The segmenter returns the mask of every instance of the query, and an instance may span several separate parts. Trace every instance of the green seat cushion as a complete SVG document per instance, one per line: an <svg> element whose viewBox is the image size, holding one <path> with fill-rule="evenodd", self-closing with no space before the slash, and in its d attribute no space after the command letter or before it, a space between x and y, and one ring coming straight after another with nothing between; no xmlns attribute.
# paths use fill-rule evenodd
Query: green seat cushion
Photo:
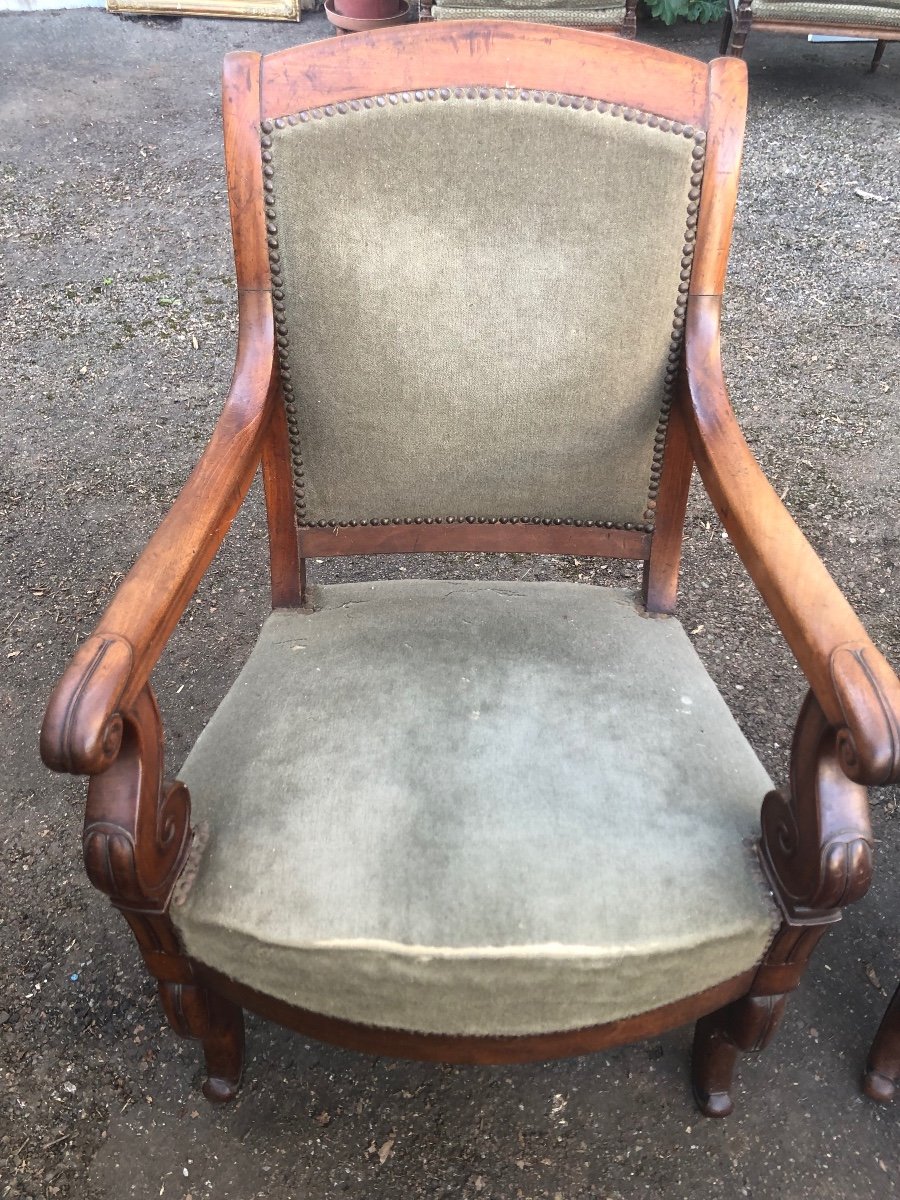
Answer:
<svg viewBox="0 0 900 1200"><path fill-rule="evenodd" d="M314 611L278 610L269 618L246 666L191 752L180 775L192 794L194 820L209 829L178 890L171 914L190 955L253 988L315 1012L372 1025L446 1034L515 1035L577 1028L651 1010L736 976L759 960L773 931L773 911L751 849L769 780L676 620L647 617L628 593L579 584L400 581L330 586L313 592Z"/></svg>
<svg viewBox="0 0 900 1200"><path fill-rule="evenodd" d="M755 19L797 23L806 25L843 26L870 29L900 30L900 0L883 0L876 6L863 0L839 0L833 3L823 0L808 2L801 0L753 0L752 15Z"/></svg>

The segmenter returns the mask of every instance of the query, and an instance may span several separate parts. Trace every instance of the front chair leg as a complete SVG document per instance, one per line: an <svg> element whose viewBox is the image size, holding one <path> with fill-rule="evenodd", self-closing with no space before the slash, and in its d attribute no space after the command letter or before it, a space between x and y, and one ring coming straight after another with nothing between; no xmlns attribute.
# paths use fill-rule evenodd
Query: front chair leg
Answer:
<svg viewBox="0 0 900 1200"><path fill-rule="evenodd" d="M718 1118L727 1117L733 1110L733 1103L730 1092L739 1049L730 1034L730 1006L699 1019L695 1027L692 1055L692 1090L697 1107L704 1116Z"/></svg>
<svg viewBox="0 0 900 1200"><path fill-rule="evenodd" d="M876 43L875 49L869 70L869 73L875 73L884 53L887 43L885 39L878 39Z"/></svg>
<svg viewBox="0 0 900 1200"><path fill-rule="evenodd" d="M865 1094L870 1098L881 1103L888 1103L893 1099L897 1083L900 1078L900 987L898 987L884 1015L869 1053L863 1084Z"/></svg>
<svg viewBox="0 0 900 1200"><path fill-rule="evenodd" d="M794 925L785 919L774 937L746 995L698 1021L695 1031L692 1062L692 1083L695 1100L702 1114L709 1117L726 1117L734 1110L731 1090L734 1070L739 1053L758 1053L769 1044L781 1021L789 994L798 986L813 950L831 923Z"/></svg>
<svg viewBox="0 0 900 1200"><path fill-rule="evenodd" d="M726 10L720 43L720 54L742 58L746 40L751 24L751 0L726 0Z"/></svg>
<svg viewBox="0 0 900 1200"><path fill-rule="evenodd" d="M128 922L136 938L146 966L157 981L161 1001L170 1024L179 1034L200 1040L206 1057L207 1077L202 1090L210 1101L221 1102L233 1098L239 1085L243 1060L243 1011L197 982L191 960L186 956L168 912L174 888L187 862L192 842L189 793L183 784L164 782L162 729L158 707L148 684L117 721L107 739L111 761L93 775L88 792L83 840L85 865L92 883L112 900ZM108 648L102 642L96 650L100 664Z"/></svg>
<svg viewBox="0 0 900 1200"><path fill-rule="evenodd" d="M759 1052L769 1043L781 1019L786 1001L786 995L753 996L749 995L699 1020L695 1029L692 1065L692 1079L694 1096L699 1109L704 1116L718 1118L729 1116L734 1107L731 1092L734 1070L739 1052Z"/></svg>
<svg viewBox="0 0 900 1200"><path fill-rule="evenodd" d="M692 1063L692 1083L695 1100L702 1114L709 1117L726 1117L734 1110L731 1092L734 1070L739 1053L759 1053L769 1044L781 1021L789 994L798 986L813 950L832 922L795 926L784 920L775 936L754 978L747 995L701 1019L695 1029Z"/></svg>
<svg viewBox="0 0 900 1200"><path fill-rule="evenodd" d="M787 995L797 987L813 950L828 928L840 918L842 908L863 896L870 882L872 838L865 787L848 777L844 769L857 761L847 729L835 730L813 694L809 692L801 710L792 742L789 791L771 791L762 802L760 855L765 874L782 913L782 921L744 997L700 1020L696 1029L693 1064L693 1088L700 1110L707 1116L725 1116L732 1111L730 1088L738 1051L761 1051L771 1039L783 1014Z"/></svg>
<svg viewBox="0 0 900 1200"><path fill-rule="evenodd" d="M241 1008L199 985L166 982L160 984L160 998L170 1025L180 1036L197 1038L203 1046L207 1076L202 1088L205 1098L214 1103L223 1103L234 1098L239 1086L243 1068L244 1046L243 1012Z"/></svg>

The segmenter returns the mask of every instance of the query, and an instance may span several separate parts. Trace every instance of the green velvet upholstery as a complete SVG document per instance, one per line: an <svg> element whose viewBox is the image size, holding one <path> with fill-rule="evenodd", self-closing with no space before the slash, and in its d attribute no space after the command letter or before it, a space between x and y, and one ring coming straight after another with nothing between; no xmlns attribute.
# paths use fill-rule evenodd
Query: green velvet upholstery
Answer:
<svg viewBox="0 0 900 1200"><path fill-rule="evenodd" d="M317 1012L373 1025L449 1034L523 1034L582 1027L649 1010L738 975L760 960L775 920L751 850L768 779L676 620L645 616L629 594L574 583L380 582L326 587L314 592L314 612L279 610L270 617L245 668L191 752L180 775L191 791L194 820L208 827L208 842L192 862L171 912L189 954L260 991Z"/></svg>
<svg viewBox="0 0 900 1200"><path fill-rule="evenodd" d="M583 0L578 0L564 8L556 6L524 7L511 1L509 7L496 4L480 7L472 4L471 0L466 4L441 4L432 6L432 16L434 20L457 19L496 19L529 21L568 27L593 27L619 30L623 27L626 16L626 7L616 2L607 6L594 2L583 6Z"/></svg>
<svg viewBox="0 0 900 1200"><path fill-rule="evenodd" d="M576 13L582 10L592 10L617 9L624 12L623 0L566 0L565 5L556 0L493 0L493 6L499 11L503 11L509 17L515 17L517 11L543 12L548 13L554 10L563 10ZM474 8L481 12L485 10L470 0L442 0L442 7L450 9L465 9Z"/></svg>
<svg viewBox="0 0 900 1200"><path fill-rule="evenodd" d="M775 21L813 26L842 26L876 30L900 30L900 0L883 0L879 5L873 5L862 0L840 0L839 4L821 0L806 3L800 0L754 0L752 7L752 18L762 21Z"/></svg>
<svg viewBox="0 0 900 1200"><path fill-rule="evenodd" d="M681 328L704 152L692 131L576 98L471 88L358 102L279 120L264 135L276 304L300 517L310 522L473 516L588 519L625 525L652 522L656 439L667 408Z"/></svg>

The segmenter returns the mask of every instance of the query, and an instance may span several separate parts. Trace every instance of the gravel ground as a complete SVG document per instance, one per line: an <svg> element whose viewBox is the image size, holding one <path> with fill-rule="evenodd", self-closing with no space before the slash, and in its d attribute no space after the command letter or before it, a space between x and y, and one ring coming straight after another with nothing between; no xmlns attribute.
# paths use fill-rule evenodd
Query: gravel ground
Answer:
<svg viewBox="0 0 900 1200"><path fill-rule="evenodd" d="M690 1031L571 1062L518 1068L467 1069L389 1062L317 1045L250 1018L246 1086L235 1105L216 1111L199 1098L196 1049L166 1030L125 925L88 886L79 862L82 783L49 775L37 761L36 734L50 687L178 490L212 425L231 371L236 313L220 149L218 73L223 52L239 46L266 50L327 35L323 17L305 15L301 27L206 21L126 21L84 12L0 17L2 304L2 630L3 902L0 908L0 1197L173 1198L480 1196L488 1198L883 1197L899 1190L898 1112L870 1106L857 1091L865 1050L900 971L896 793L875 798L878 873L871 893L826 940L769 1053L742 1064L738 1111L725 1123L698 1119L685 1086ZM750 444L888 657L900 665L897 521L900 381L900 101L900 49L891 47L877 76L863 73L870 50L759 35L750 39L751 116L727 307L726 364ZM803 684L699 489L690 505L680 616L765 764L779 776ZM158 668L156 679L176 765L220 699L251 645L266 608L264 515L255 491ZM635 581L634 568L510 556L317 564L317 578L363 579L367 573ZM712 29L642 32L643 36L707 58L716 50Z"/></svg>

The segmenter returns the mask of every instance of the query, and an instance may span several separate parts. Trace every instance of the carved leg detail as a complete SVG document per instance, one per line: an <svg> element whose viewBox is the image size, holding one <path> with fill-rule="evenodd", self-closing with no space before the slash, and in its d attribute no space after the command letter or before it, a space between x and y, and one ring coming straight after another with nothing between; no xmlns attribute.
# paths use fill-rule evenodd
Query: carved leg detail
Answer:
<svg viewBox="0 0 900 1200"><path fill-rule="evenodd" d="M727 1116L734 1110L730 1093L738 1052L759 1052L769 1043L782 1017L786 1001L786 995L753 996L749 995L697 1021L692 1065L694 1097L703 1116L718 1118Z"/></svg>
<svg viewBox="0 0 900 1200"><path fill-rule="evenodd" d="M626 7L626 13L622 31L622 36L629 39L634 39L637 33L636 22L636 13L637 5L636 0L627 0Z"/></svg>
<svg viewBox="0 0 900 1200"><path fill-rule="evenodd" d="M97 888L107 894L132 927L148 971L157 980L160 998L169 1023L181 1036L198 1038L204 1049L208 1077L202 1089L209 1100L221 1102L233 1098L239 1085L243 1060L243 1010L196 983L191 961L185 954L167 911L173 887L185 864L191 846L190 797L184 784L164 782L162 730L158 706L148 685L113 727L120 744L111 739L112 763L94 775L89 788L84 831L84 858L89 877Z"/></svg>
<svg viewBox="0 0 900 1200"><path fill-rule="evenodd" d="M704 1116L715 1118L727 1117L733 1110L733 1102L730 1095L734 1069L739 1049L728 1033L728 1019L729 1008L724 1008L698 1020L695 1029L692 1059L692 1081L694 1098L698 1108Z"/></svg>
<svg viewBox="0 0 900 1200"><path fill-rule="evenodd" d="M224 1103L234 1098L238 1089L242 1075L244 1056L244 1029L243 1012L241 1008L215 995L210 995L215 1017L210 1032L203 1041L207 1078L203 1085L203 1094L211 1103Z"/></svg>
<svg viewBox="0 0 900 1200"><path fill-rule="evenodd" d="M764 1049L771 1040L781 1020L789 993L797 987L813 950L830 925L792 926L785 921L776 934L746 996L700 1020L696 1025L692 1065L693 1092L699 1109L705 1116L722 1117L729 1115L733 1108L730 1092L733 1073L739 1052L755 1053Z"/></svg>
<svg viewBox="0 0 900 1200"><path fill-rule="evenodd" d="M725 17L720 45L720 53L742 58L747 36L750 30L751 20L750 0L728 0L728 4Z"/></svg>
<svg viewBox="0 0 900 1200"><path fill-rule="evenodd" d="M865 1094L873 1100L887 1104L893 1099L897 1082L900 1078L900 987L898 987L884 1015L870 1050L863 1085Z"/></svg>
<svg viewBox="0 0 900 1200"><path fill-rule="evenodd" d="M244 1042L243 1012L239 1007L198 985L163 982L159 988L161 1002L170 1024L179 1035L199 1039L204 1051L207 1074L203 1087L204 1096L212 1102L220 1103L233 1099L239 1086L243 1064Z"/></svg>

